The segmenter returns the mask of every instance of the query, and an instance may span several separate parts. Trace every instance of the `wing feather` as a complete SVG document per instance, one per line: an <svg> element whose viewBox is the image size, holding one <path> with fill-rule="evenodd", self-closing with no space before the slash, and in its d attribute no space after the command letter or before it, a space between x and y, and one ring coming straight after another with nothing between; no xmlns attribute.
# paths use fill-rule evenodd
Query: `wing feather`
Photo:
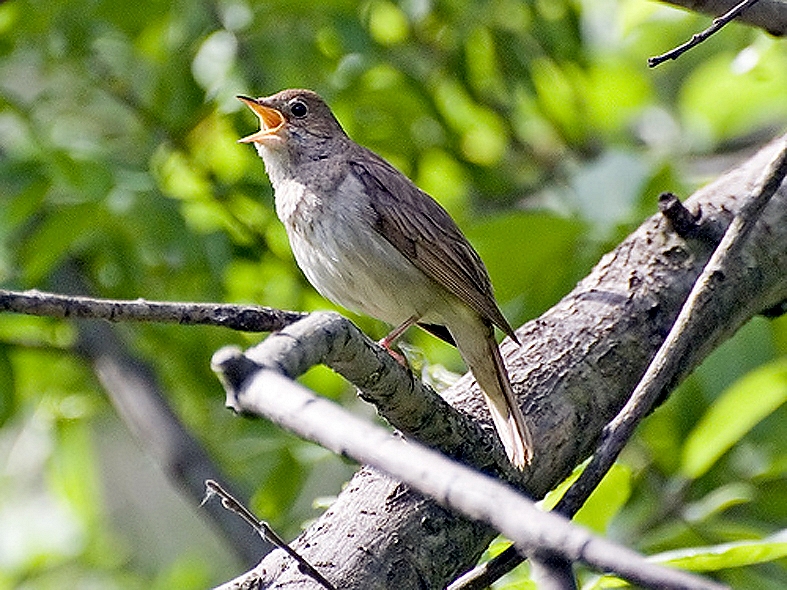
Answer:
<svg viewBox="0 0 787 590"><path fill-rule="evenodd" d="M376 217L375 229L428 276L466 303L481 316L515 339L514 332L497 305L487 271L479 256L444 209L431 197L419 189L405 176L384 160L369 150L363 149L359 156L351 159L350 167L373 197L371 201Z"/></svg>

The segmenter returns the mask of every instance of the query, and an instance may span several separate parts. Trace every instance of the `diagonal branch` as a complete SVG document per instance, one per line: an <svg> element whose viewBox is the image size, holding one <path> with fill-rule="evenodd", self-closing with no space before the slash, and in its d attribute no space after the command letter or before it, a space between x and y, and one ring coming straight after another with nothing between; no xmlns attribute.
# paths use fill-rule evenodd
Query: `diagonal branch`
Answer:
<svg viewBox="0 0 787 590"><path fill-rule="evenodd" d="M762 175L787 142L783 136L744 163L696 193L686 203L699 229L690 236L680 235L662 214L651 218L598 264L591 274L549 312L517 330L522 347L506 340L501 347L517 393L533 427L537 451L535 459L516 486L537 499L564 479L577 464L593 453L603 429L625 403L668 333L688 295L730 223L761 185ZM476 561L494 536L494 530L451 512L413 492L409 487L368 467L360 470L327 512L292 545L300 550L308 546L311 561L343 565L342 587L375 590L396 587L442 587ZM743 255L730 261L725 280L714 288L714 304L703 309L694 319L702 328L670 378L665 394L687 376L710 352L756 314L787 298L787 185L781 185L748 238ZM478 391L468 376L443 394L451 404L481 421L488 418ZM255 570L272 590L301 582L302 576L273 552Z"/></svg>
<svg viewBox="0 0 787 590"><path fill-rule="evenodd" d="M199 441L189 432L167 401L162 387L151 366L135 357L112 326L104 322L89 320L78 323L75 349L90 365L119 416L131 433L158 465L181 496L197 507L201 498L205 478L224 478L224 475ZM205 509L210 523L226 540L230 549L245 563L253 564L272 547L268 542L250 535L241 523L216 506L209 506ZM84 278L73 264L66 264L54 274L55 288L68 292L88 290ZM61 299L92 301L88 298L57 296Z"/></svg>
<svg viewBox="0 0 787 590"><path fill-rule="evenodd" d="M763 177L733 220L691 291L668 335L626 404L615 418L604 430L601 442L592 460L577 480L561 499L556 508L561 514L572 515L581 507L615 461L636 427L666 390L701 332L707 328L695 318L705 316L705 309L715 304L717 288L741 262L741 253L762 212L784 181L787 171L787 142L783 142L782 148L764 170Z"/></svg>
<svg viewBox="0 0 787 590"><path fill-rule="evenodd" d="M257 415L267 417L278 424L337 453L378 468L444 505L473 519L486 522L514 541L521 551L546 555L558 554L572 561L581 561L600 571L611 571L645 588L716 590L726 587L685 572L652 564L635 552L596 536L556 515L540 511L533 503L500 481L454 462L420 444L394 437L388 431L354 416L334 403L317 396L278 372L256 351L254 361L235 350L223 349L214 355L213 368L220 373L233 407ZM333 584L345 574L343 564L334 562ZM228 583L225 588L236 587L237 581Z"/></svg>
<svg viewBox="0 0 787 590"><path fill-rule="evenodd" d="M569 518L573 517L607 473L640 422L651 410L657 399L664 394L681 370L690 349L698 341L700 332L707 330L705 322L696 320L703 317L708 306L714 306L718 283L731 274L749 235L753 230L766 206L782 185L787 174L787 141L782 141L782 146L765 168L749 197L728 227L722 239L694 285L671 329L625 406L603 431L602 439L592 459L578 479L567 491L555 507L555 511ZM525 560L513 546L450 586L450 590L479 590L510 571Z"/></svg>
<svg viewBox="0 0 787 590"><path fill-rule="evenodd" d="M760 0L742 0L742 1L720 17L714 19L711 25L701 32L692 36L690 40L667 52L661 55L648 58L647 62L649 67L655 67L666 61L676 59L692 48L702 43L720 30L732 21L737 18Z"/></svg>
<svg viewBox="0 0 787 590"><path fill-rule="evenodd" d="M320 312L314 313L274 334L245 353L248 358L277 370L292 378L299 376L316 364L324 364L339 373L359 388L359 395L365 400L374 404L381 415L401 432L479 469L495 473L511 481L522 481L522 473L511 466L496 436L492 436L466 413L458 411L401 365L385 350L366 336L351 322L337 313Z"/></svg>
<svg viewBox="0 0 787 590"><path fill-rule="evenodd" d="M778 139L742 165L698 192L686 203L704 231L693 237L681 235L661 216L654 216L602 260L589 276L551 310L518 330L521 348L506 340L501 347L524 410L532 420L538 453L533 464L516 485L534 497L540 497L567 476L574 466L592 453L604 426L619 412L672 326L684 302L717 244L706 236L721 235L758 187L762 173L784 149L787 138ZM493 530L447 510L374 470L362 468L328 511L294 544L320 546L324 560L346 563L356 577L350 586L367 590L396 587L440 586L476 561L494 534ZM695 319L703 328L672 376L664 393L677 384L712 350L752 316L787 300L787 188L782 185L753 229L742 256L733 258L723 281L714 284L714 305L704 307ZM443 394L452 405L483 423L489 422L485 406L469 376ZM437 401L416 412L409 418L424 431L444 429L449 437L456 434L440 424L442 410L429 413L426 407L439 408ZM281 572L281 578L299 575L272 555L262 563L267 572ZM57 317L68 317L62 305L43 310ZM0 294L0 309L10 309L6 292ZM118 319L118 312L110 310L105 319ZM377 380L373 370L360 378ZM351 357L337 361L353 365ZM396 395L386 401L395 407ZM486 461L494 471L495 458ZM456 456L464 456L458 445Z"/></svg>

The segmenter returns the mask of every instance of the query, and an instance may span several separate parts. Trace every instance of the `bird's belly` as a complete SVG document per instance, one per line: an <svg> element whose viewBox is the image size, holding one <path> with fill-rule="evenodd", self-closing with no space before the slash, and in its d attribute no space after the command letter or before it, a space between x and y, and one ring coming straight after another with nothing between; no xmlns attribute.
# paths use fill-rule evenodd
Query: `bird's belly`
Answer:
<svg viewBox="0 0 787 590"><path fill-rule="evenodd" d="M315 227L311 239L296 232L290 233L290 242L297 262L310 282L323 296L344 307L382 320L392 324L399 324L413 316L421 317L430 316L435 307L435 290L442 289L408 261L391 245L380 236L362 235L349 228L329 227Z"/></svg>
<svg viewBox="0 0 787 590"><path fill-rule="evenodd" d="M414 316L430 321L439 321L439 311L450 297L445 290L411 263L391 244L372 227L368 210L364 210L361 199L346 199L342 207L332 207L323 203L309 214L303 214L309 202L301 193L299 203L306 205L294 208L289 215L281 215L286 228L293 253L298 264L310 282L324 297L350 310L366 314L394 325L398 325ZM277 190L277 207L280 196Z"/></svg>

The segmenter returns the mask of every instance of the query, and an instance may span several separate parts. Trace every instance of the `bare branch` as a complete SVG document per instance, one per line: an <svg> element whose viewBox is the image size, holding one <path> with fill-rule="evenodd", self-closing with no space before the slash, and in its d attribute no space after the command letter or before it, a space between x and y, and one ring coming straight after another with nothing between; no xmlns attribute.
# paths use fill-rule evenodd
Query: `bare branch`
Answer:
<svg viewBox="0 0 787 590"><path fill-rule="evenodd" d="M563 479L594 450L603 429L626 402L675 321L682 306L728 225L761 184L762 174L787 141L781 138L685 201L700 230L691 237L680 236L662 214L652 217L612 252L555 307L517 331L522 347L506 340L501 347L517 393L533 427L537 450L534 462L516 485L533 497L540 497ZM477 560L495 534L492 529L452 513L414 493L405 485L371 468L361 468L328 511L292 545L300 550L308 545L312 562L341 564L346 575L339 587L371 589L443 586ZM703 328L672 376L665 394L693 370L707 354L756 314L787 299L787 186L782 185L755 227L740 258L733 260L725 281L715 286L715 305L702 309L696 320ZM482 400L469 376L442 394L448 402L481 421L489 418ZM270 588L283 588L304 578L273 552L255 571L265 570ZM283 335L275 339L297 341L300 337ZM363 365L372 374L376 365ZM339 331L337 338L346 338L348 333Z"/></svg>
<svg viewBox="0 0 787 590"><path fill-rule="evenodd" d="M152 368L134 356L112 326L105 322L88 320L76 323L77 337L75 349L90 365L119 416L131 433L159 466L177 492L196 507L201 500L204 480L208 478L224 478L223 474L201 444L184 426L167 401L161 386ZM252 535L239 522L217 507L209 506L206 511L209 521L228 543L229 548L245 563L254 564L272 548L270 544ZM83 277L72 263L61 267L52 278L57 289L69 292L85 292L88 288ZM61 299L87 299L57 296Z"/></svg>
<svg viewBox="0 0 787 590"><path fill-rule="evenodd" d="M693 35L691 39L666 53L648 59L648 66L652 68L666 61L676 59L687 51L703 42L720 30L729 23L740 16L747 10L757 3L760 0L743 0L723 15L714 19L711 25L700 33Z"/></svg>
<svg viewBox="0 0 787 590"><path fill-rule="evenodd" d="M513 468L496 436L492 436L474 419L453 407L431 389L413 376L412 372L395 361L388 352L366 336L351 322L337 313L316 312L274 334L246 352L246 357L261 365L282 372L293 379L317 364L324 364L342 375L359 388L359 394L365 400L375 405L379 413L401 432L462 461L489 472L494 472L509 480L522 482L522 472ZM234 401L229 397L228 405Z"/></svg>
<svg viewBox="0 0 787 590"><path fill-rule="evenodd" d="M561 514L572 515L581 507L612 465L640 422L667 388L702 331L708 328L697 319L707 316L703 311L716 303L717 287L741 264L740 255L749 235L757 223L761 213L784 181L787 171L787 141L783 140L781 148L765 168L762 177L729 226L724 236L693 287L668 335L626 404L617 416L604 430L602 440L593 458L581 475L561 499L556 508Z"/></svg>
<svg viewBox="0 0 787 590"><path fill-rule="evenodd" d="M35 290L19 292L0 289L0 310L33 315L61 318L87 318L108 320L112 322L131 321L173 323L188 325L210 325L251 332L268 332L278 330L303 317L303 313L258 306L206 303L187 303L157 302L142 300L111 300L47 293Z"/></svg>
<svg viewBox="0 0 787 590"><path fill-rule="evenodd" d="M112 331L112 327L104 323L86 321L78 324L80 336L78 346L81 353L88 358L98 378L120 417L135 437L150 454L179 492L195 506L200 503L204 479L223 478L224 476L200 444L182 424L166 401L157 379L150 368L128 354L124 345ZM253 564L270 550L270 546L252 536L238 521L219 508L208 507L208 515L213 524L224 536L230 547L246 563Z"/></svg>
<svg viewBox="0 0 787 590"><path fill-rule="evenodd" d="M397 438L386 430L354 416L332 402L317 396L288 378L274 371L257 366L255 362L235 351L224 349L214 356L213 369L223 374L223 380L234 405L246 412L266 417L303 437L314 441L339 454L378 468L444 505L473 519L484 521L515 542L523 552L545 555L558 554L572 561L582 561L601 571L610 571L645 588L675 589L720 589L724 586L681 571L654 565L632 551L595 536L559 516L541 511L529 500L498 480L454 462L418 443ZM341 579L345 565L335 561L333 579ZM267 571L260 571L259 576L267 578ZM230 588L237 582L231 582L223 588Z"/></svg>
<svg viewBox="0 0 787 590"><path fill-rule="evenodd" d="M224 508L238 515L248 524L264 539L270 542L293 558L303 571L327 590L337 590L334 586L315 568L306 560L286 543L267 523L256 518L252 512L214 480L208 479L205 483L207 492L203 501L203 506L213 494L219 497Z"/></svg>

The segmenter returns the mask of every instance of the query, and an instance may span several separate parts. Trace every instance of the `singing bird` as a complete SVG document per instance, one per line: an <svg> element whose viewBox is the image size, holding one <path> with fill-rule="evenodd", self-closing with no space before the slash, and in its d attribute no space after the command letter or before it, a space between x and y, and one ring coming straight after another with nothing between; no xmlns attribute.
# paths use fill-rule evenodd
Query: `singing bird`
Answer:
<svg viewBox="0 0 787 590"><path fill-rule="evenodd" d="M528 464L534 455L530 431L516 399L493 333L495 325L516 342L516 336L496 303L488 273L479 256L443 207L384 159L350 139L323 99L310 90L289 89L265 98L237 97L259 117L260 130L238 141L254 144L273 186L277 215L284 224L296 261L312 285L328 299L348 309L380 319L396 327L382 342L386 347L414 323L455 344L483 392L498 433L511 462L520 469Z"/></svg>

